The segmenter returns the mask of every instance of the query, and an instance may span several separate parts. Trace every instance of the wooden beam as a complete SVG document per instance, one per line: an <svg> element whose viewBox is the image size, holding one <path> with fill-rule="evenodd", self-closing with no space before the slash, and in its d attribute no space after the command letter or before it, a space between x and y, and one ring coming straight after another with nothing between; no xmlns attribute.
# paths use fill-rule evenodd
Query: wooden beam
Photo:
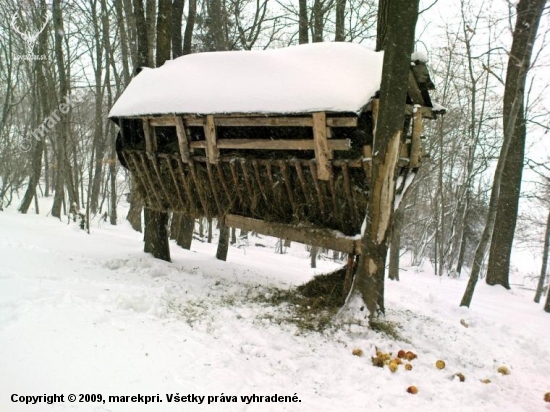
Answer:
<svg viewBox="0 0 550 412"><path fill-rule="evenodd" d="M411 144L409 159L410 159L409 164L411 168L417 168L420 166L421 162L422 147L421 142L421 136L423 132L423 116L421 111L417 110L413 115L413 126Z"/></svg>
<svg viewBox="0 0 550 412"><path fill-rule="evenodd" d="M204 130L206 141L206 153L209 163L214 164L218 163L220 155L219 150L217 146L216 131L216 127L213 115L207 115L204 121Z"/></svg>
<svg viewBox="0 0 550 412"><path fill-rule="evenodd" d="M178 142L181 158L184 163L188 163L190 159L189 141L187 135L183 121L180 116L175 116L174 120L175 122L177 132Z"/></svg>
<svg viewBox="0 0 550 412"><path fill-rule="evenodd" d="M225 218L225 225L280 238L287 239L298 242L351 254L361 254L361 241L357 239L346 237L340 232L332 230L315 228L297 227L291 225L268 222L256 219L244 217L238 215L228 214Z"/></svg>
<svg viewBox="0 0 550 412"><path fill-rule="evenodd" d="M157 147L156 142L156 137L154 133L154 131L150 125L148 118L144 118L143 121L143 125L146 147L146 151L148 155L149 156L156 152Z"/></svg>
<svg viewBox="0 0 550 412"><path fill-rule="evenodd" d="M317 167L317 177L321 180L329 180L330 174L332 173L331 166L329 161L330 157L330 151L327 138L327 134L326 113L324 112L313 113L314 148Z"/></svg>
<svg viewBox="0 0 550 412"><path fill-rule="evenodd" d="M152 117L148 118L149 120L149 124L154 127L157 126L165 127L168 126L176 127L176 123L175 118L171 116L169 117L164 116L162 117Z"/></svg>
<svg viewBox="0 0 550 412"><path fill-rule="evenodd" d="M229 117L212 115L214 116L214 122L216 126L233 127L259 127L264 126L287 127L313 127L313 121L312 117L288 117L282 116L274 117L260 116L254 117L252 116L248 117L244 116L240 117ZM357 127L358 121L356 117L329 117L327 120L327 126L332 127ZM193 116L184 116L188 126L203 126L203 117Z"/></svg>
<svg viewBox="0 0 550 412"><path fill-rule="evenodd" d="M217 141L217 149L245 149L268 150L314 150L315 146L313 140L278 140L256 139L222 139ZM328 148L331 150L349 150L351 147L351 143L350 139L331 140L328 141ZM207 148L207 141L196 141L190 143L190 147L194 149L199 148Z"/></svg>

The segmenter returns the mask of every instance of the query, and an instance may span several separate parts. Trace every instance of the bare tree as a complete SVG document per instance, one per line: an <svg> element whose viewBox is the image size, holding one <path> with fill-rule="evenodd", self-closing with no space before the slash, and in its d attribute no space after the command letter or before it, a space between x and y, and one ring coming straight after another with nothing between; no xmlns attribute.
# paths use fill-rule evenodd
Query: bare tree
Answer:
<svg viewBox="0 0 550 412"><path fill-rule="evenodd" d="M508 65L503 105L504 109L503 126L504 137L501 150L494 177L487 219L482 236L475 253L472 270L467 287L461 302L460 306L470 306L485 254L491 238L496 218L502 178L509 147L515 130L519 113L523 106L524 92L527 73L530 67L531 57L540 20L546 0L520 0L517 6L518 11L515 29L514 29L512 46Z"/></svg>

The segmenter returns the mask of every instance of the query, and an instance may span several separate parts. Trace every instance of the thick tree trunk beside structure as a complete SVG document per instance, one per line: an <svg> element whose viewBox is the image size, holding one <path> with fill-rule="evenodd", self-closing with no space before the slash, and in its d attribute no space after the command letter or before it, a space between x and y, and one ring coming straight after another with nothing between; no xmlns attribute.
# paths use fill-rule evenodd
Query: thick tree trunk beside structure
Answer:
<svg viewBox="0 0 550 412"><path fill-rule="evenodd" d="M362 250L354 283L351 294L359 294L366 305L371 320L384 310L384 284L388 237L390 232L395 192L396 169L404 123L409 71L410 71L410 58L413 47L419 0L414 0L401 3L395 1L381 2L381 7L387 7L387 28L385 32L385 48L380 95L380 109L377 119L374 141L371 181L365 231L362 240Z"/></svg>
<svg viewBox="0 0 550 412"><path fill-rule="evenodd" d="M220 223L220 233L216 255L216 258L219 260L226 261L228 252L230 236L230 228Z"/></svg>
<svg viewBox="0 0 550 412"><path fill-rule="evenodd" d="M168 237L168 214L164 212L159 212L145 207L145 222L144 239L145 243L144 250L145 253L151 253L155 258L167 261L170 261L170 253Z"/></svg>

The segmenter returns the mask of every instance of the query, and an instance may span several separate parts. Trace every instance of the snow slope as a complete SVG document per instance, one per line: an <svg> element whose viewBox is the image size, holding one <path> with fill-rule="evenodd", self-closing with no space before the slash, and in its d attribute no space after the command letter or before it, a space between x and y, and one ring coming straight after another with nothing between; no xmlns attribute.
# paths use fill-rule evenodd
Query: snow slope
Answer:
<svg viewBox="0 0 550 412"><path fill-rule="evenodd" d="M168 61L161 67L154 69L146 68L134 78L112 108L108 117L118 117L155 114L171 114L274 113L280 114L322 111L345 112L359 112L370 100L379 89L382 69L383 53L374 51L360 44L346 43L316 43L285 48L260 51L209 52L192 54Z"/></svg>
<svg viewBox="0 0 550 412"><path fill-rule="evenodd" d="M10 209L0 213L0 411L335 411L550 411L541 397L550 390L550 349L548 343L550 316L519 291L508 291L479 284L470 311L457 306L466 281L434 277L428 269L408 268L401 272L401 282L387 282L387 319L401 324L400 334L411 343L396 341L355 324L324 333L301 333L294 325L280 321L283 311L252 299L275 286L285 288L305 282L313 276L303 245L295 245L287 256L274 254L270 239L252 239L248 247L230 248L228 263L214 260L215 246L195 241L191 252L172 246L173 263L162 262L142 253L141 234L132 231L128 225L95 227L89 236L74 225L37 215L23 216ZM394 375L386 368L373 367L370 360L376 346L385 351L412 350L418 354L411 372L400 369ZM135 395L158 395L163 403L68 403L68 394ZM65 403L27 405L10 401L13 394L20 396L64 394ZM301 402L247 404L239 397L253 395L296 395ZM168 403L166 395L175 394L205 396L203 403ZM235 403L210 402L207 396L237 396ZM336 263L321 260L318 272L334 270ZM503 376L495 371L501 364L510 367L511 375ZM447 361L446 369L439 371L433 365L438 358ZM410 396L405 388L416 384L420 393ZM365 357L352 356L354 348L362 348ZM463 384L453 375L459 371L467 377ZM459 323L463 318L470 327L466 328Z"/></svg>

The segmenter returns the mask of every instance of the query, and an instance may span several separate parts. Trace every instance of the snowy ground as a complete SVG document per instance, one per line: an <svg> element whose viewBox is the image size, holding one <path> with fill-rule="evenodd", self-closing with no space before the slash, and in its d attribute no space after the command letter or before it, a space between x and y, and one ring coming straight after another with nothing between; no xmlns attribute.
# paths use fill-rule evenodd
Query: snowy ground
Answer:
<svg viewBox="0 0 550 412"><path fill-rule="evenodd" d="M429 269L403 268L400 282L387 282L387 319L401 324L400 334L409 342L397 341L355 325L323 333L301 333L294 324L276 322L282 308L272 308L254 298L274 287L288 288L305 282L316 273L328 272L338 266L333 262L321 260L318 271L311 270L304 247L296 244L289 255L275 255L270 239L251 239L249 247L230 248L228 263L214 260L215 246L195 241L191 252L172 245L172 263L162 262L142 253L141 235L124 224L115 227L96 224L91 235L50 217L18 214L12 209L0 213L0 412L9 411L341 411L550 411L550 405L542 400L544 393L550 391L550 315L532 302L532 291L490 288L480 281L470 310L457 307L465 285L465 279L435 278ZM376 346L385 351L411 350L418 354L411 371L375 368L370 361ZM10 401L15 393L21 401L26 396L64 394L64 403L27 405ZM251 395L297 396L298 402L257 403L240 400ZM108 396L149 395L163 403L112 403ZM168 394L205 396L202 404L168 402ZM78 402L80 394L101 394L103 402ZM512 373L503 377L496 370L505 364ZM434 363L441 358L448 364L442 371L435 368ZM418 386L418 395L408 394L405 389L411 385ZM236 396L234 403L221 402L222 396ZM467 377L463 384L453 375L459 371ZM352 356L355 348L363 349L363 357ZM68 402L69 394L77 394L77 402ZM461 326L462 318L470 327Z"/></svg>

